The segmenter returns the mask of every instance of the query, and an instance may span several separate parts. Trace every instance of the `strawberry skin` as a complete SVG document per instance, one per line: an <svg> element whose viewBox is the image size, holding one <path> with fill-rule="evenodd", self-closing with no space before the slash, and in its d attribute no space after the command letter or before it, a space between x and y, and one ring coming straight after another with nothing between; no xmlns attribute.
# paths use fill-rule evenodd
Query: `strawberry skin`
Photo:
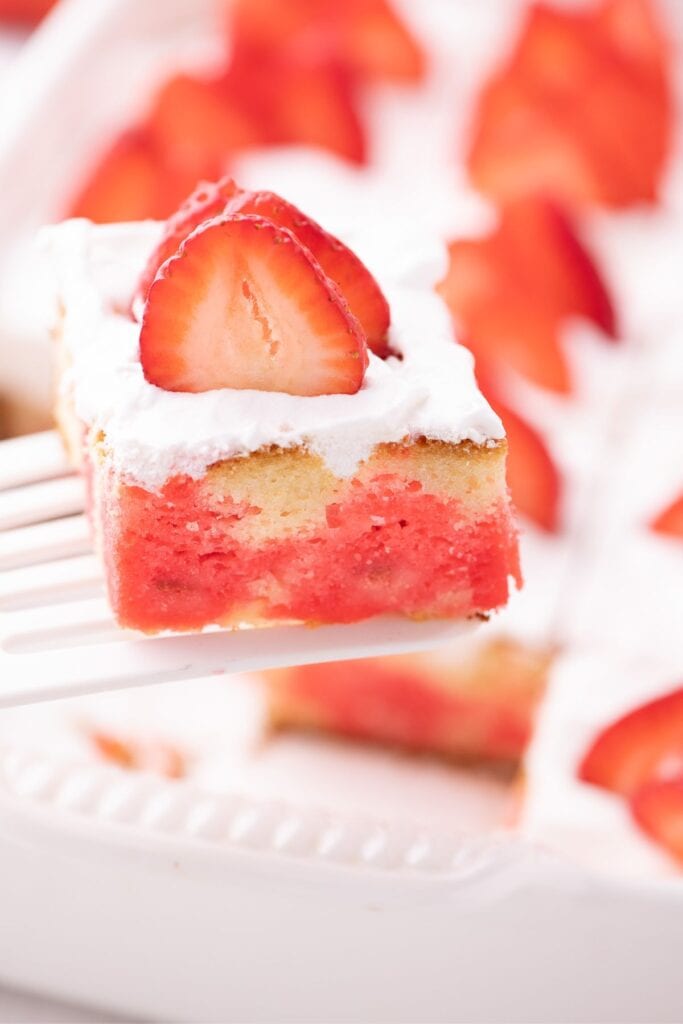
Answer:
<svg viewBox="0 0 683 1024"><path fill-rule="evenodd" d="M683 866L683 774L679 774L671 778L651 780L636 791L629 802L632 816L637 825L651 838L666 850Z"/></svg>
<svg viewBox="0 0 683 1024"><path fill-rule="evenodd" d="M672 765L683 766L683 687L665 696L652 701L630 712L609 726L597 737L580 764L578 773L581 780L629 797L648 781L670 771Z"/></svg>
<svg viewBox="0 0 683 1024"><path fill-rule="evenodd" d="M307 249L287 230L259 217L226 215L203 224L183 242L177 255L163 264L150 289L141 327L140 354L146 380L166 390L198 392L221 388L252 389L284 392L294 395L353 394L360 389L367 366L367 346L361 329L339 292Z"/></svg>
<svg viewBox="0 0 683 1024"><path fill-rule="evenodd" d="M651 528L656 532L678 538L683 540L683 494L656 517L651 524Z"/></svg>
<svg viewBox="0 0 683 1024"><path fill-rule="evenodd" d="M391 354L387 338L390 321L390 313L388 303L375 279L359 258L341 242L291 204L272 192L250 192L239 189L231 178L226 177L215 183L202 184L169 220L162 240L150 259L141 280L135 306L145 299L160 266L177 252L183 240L201 223L222 213L259 216L291 231L302 245L310 251L332 282L338 287L364 331L369 348L382 359Z"/></svg>

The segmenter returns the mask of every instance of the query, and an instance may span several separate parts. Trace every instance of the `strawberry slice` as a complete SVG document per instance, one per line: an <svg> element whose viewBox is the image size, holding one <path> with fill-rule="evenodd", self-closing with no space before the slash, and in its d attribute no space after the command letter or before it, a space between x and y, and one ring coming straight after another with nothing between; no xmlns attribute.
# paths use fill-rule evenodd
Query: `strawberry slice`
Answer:
<svg viewBox="0 0 683 1024"><path fill-rule="evenodd" d="M651 529L657 532L677 538L683 539L683 494L669 506L660 513L651 523Z"/></svg>
<svg viewBox="0 0 683 1024"><path fill-rule="evenodd" d="M410 82L420 81L424 75L426 62L424 53L414 37L386 0L348 0L343 4L334 5L339 16L338 37L342 61L355 73L367 80Z"/></svg>
<svg viewBox="0 0 683 1024"><path fill-rule="evenodd" d="M74 217L86 217L98 223L105 223L126 220L140 220L157 215L163 199L165 187L162 182L163 170L158 154L149 137L143 130L136 129L121 134L99 160L70 206L68 215Z"/></svg>
<svg viewBox="0 0 683 1024"><path fill-rule="evenodd" d="M202 178L214 178L222 173L229 158L238 152L263 142L263 133L250 110L226 88L223 79L200 78L186 74L178 74L169 79L155 97L147 121L148 129L155 144L168 163L191 170L195 182Z"/></svg>
<svg viewBox="0 0 683 1024"><path fill-rule="evenodd" d="M489 390L485 390L485 394L502 420L506 431L508 447L507 462L507 481L513 502L518 511L543 530L552 533L560 529L560 511L562 484L560 474L542 437L518 414L498 398L492 399Z"/></svg>
<svg viewBox="0 0 683 1024"><path fill-rule="evenodd" d="M652 0L604 0L596 12L596 20L602 33L622 59L640 67L658 77L667 66L671 56L671 48L663 30L657 19Z"/></svg>
<svg viewBox="0 0 683 1024"><path fill-rule="evenodd" d="M128 770L152 772L170 779L179 779L186 775L187 767L184 756L177 748L160 741L144 741L129 739L123 739L103 730L96 730L89 733L89 738L99 756L111 763Z"/></svg>
<svg viewBox="0 0 683 1024"><path fill-rule="evenodd" d="M238 0L231 11L231 42L235 50L251 50L270 55L316 56L338 63L358 79L411 82L420 80L424 74L425 58L421 47L387 0L300 0Z"/></svg>
<svg viewBox="0 0 683 1024"><path fill-rule="evenodd" d="M500 200L540 189L574 204L594 203L617 207L654 199L669 149L672 130L672 108L668 49L647 0L608 0L592 8L577 10L556 9L540 3L531 6L516 47L504 65L484 87L477 106L468 164L472 180L479 188Z"/></svg>
<svg viewBox="0 0 683 1024"><path fill-rule="evenodd" d="M226 215L203 224L183 242L177 255L163 264L149 291L140 336L140 355L146 379L167 390L198 392L221 388L252 389L284 392L295 395L352 394L360 389L367 366L367 349L362 330L335 285L329 280L308 250L287 230L259 217Z"/></svg>
<svg viewBox="0 0 683 1024"><path fill-rule="evenodd" d="M561 328L568 318L578 316L590 320L610 338L616 335L615 315L611 300L593 260L576 233L573 223L559 206L541 197L528 197L504 206L498 226L488 237L451 242L449 271L438 287L464 337L478 361L509 366L539 386L566 393L572 390L568 367L559 342Z"/></svg>
<svg viewBox="0 0 683 1024"><path fill-rule="evenodd" d="M291 204L274 193L261 191L252 192L239 189L232 179L226 177L215 183L201 185L169 220L162 241L152 255L143 275L134 305L145 299L161 264L176 253L182 241L201 223L222 213L258 216L287 229L311 252L327 276L336 284L365 333L370 350L383 359L391 353L387 338L390 321L389 306L377 282L359 258L341 242Z"/></svg>
<svg viewBox="0 0 683 1024"><path fill-rule="evenodd" d="M630 797L645 783L664 774L670 775L674 769L683 770L683 687L630 712L606 728L593 743L580 764L578 773L581 780Z"/></svg>
<svg viewBox="0 0 683 1024"><path fill-rule="evenodd" d="M679 774L671 778L651 780L636 791L630 799L630 809L634 820L646 834L671 854L683 867L683 774Z"/></svg>
<svg viewBox="0 0 683 1024"><path fill-rule="evenodd" d="M150 219L165 219L197 183L194 174L176 165L168 164L144 126L140 126L119 135L91 171L68 208L68 216L88 218L97 223L106 223Z"/></svg>
<svg viewBox="0 0 683 1024"><path fill-rule="evenodd" d="M356 83L347 69L338 60L300 53L290 54L284 52L268 53L237 50L225 79L225 89L249 109L263 134L263 141L268 144L300 144L323 148L353 163L364 163L367 157L365 132L360 118Z"/></svg>
<svg viewBox="0 0 683 1024"><path fill-rule="evenodd" d="M57 0L0 0L0 22L31 27L36 26L55 4Z"/></svg>

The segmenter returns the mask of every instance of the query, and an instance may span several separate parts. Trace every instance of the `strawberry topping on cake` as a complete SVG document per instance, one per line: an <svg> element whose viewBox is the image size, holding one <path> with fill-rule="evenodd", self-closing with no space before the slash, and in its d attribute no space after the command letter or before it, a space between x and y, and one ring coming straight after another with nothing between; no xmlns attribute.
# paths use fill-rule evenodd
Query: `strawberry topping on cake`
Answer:
<svg viewBox="0 0 683 1024"><path fill-rule="evenodd" d="M377 282L362 262L350 249L290 203L271 192L242 190L227 176L216 183L203 183L169 219L162 240L150 259L142 278L134 306L144 302L161 265L177 252L184 239L203 222L220 214L255 215L266 219L277 226L288 229L313 256L327 276L339 289L364 331L368 347L377 355L383 358L390 354L387 337L390 321L389 306Z"/></svg>
<svg viewBox="0 0 683 1024"><path fill-rule="evenodd" d="M326 276L310 252L288 231L261 217L228 215L210 220L193 232L182 244L177 254L164 263L149 291L140 334L140 357L147 381L167 390L198 392L221 388L254 389L264 391L283 391L293 395L353 394L359 390L367 365L366 340L361 328L338 289Z"/></svg>
<svg viewBox="0 0 683 1024"><path fill-rule="evenodd" d="M509 367L536 384L559 392L570 393L572 384L566 361L559 343L561 329L571 317L581 317L593 323L608 338L616 337L616 318L611 299L594 260L580 239L575 225L559 205L542 197L527 197L503 206L498 226L487 237L454 240L449 247L450 262L447 274L438 288L462 334L464 343L474 352L478 366Z"/></svg>
<svg viewBox="0 0 683 1024"><path fill-rule="evenodd" d="M635 709L606 728L596 739L579 766L579 777L585 781L628 797L632 796L641 786L653 778L666 777L683 769L683 687Z"/></svg>
<svg viewBox="0 0 683 1024"><path fill-rule="evenodd" d="M531 4L514 51L483 88L475 114L472 142L468 160L471 179L478 189L502 201L541 189L572 204L595 204L618 208L642 201L655 201L672 134L672 106L668 47L649 0L608 0L578 9L555 8L543 3Z"/></svg>
<svg viewBox="0 0 683 1024"><path fill-rule="evenodd" d="M336 62L355 78L362 80L378 80L408 82L418 81L424 73L425 57L419 45L387 0L306 0L238 0L231 12L231 28L236 50L268 59L271 55L312 53L321 54L326 60Z"/></svg>
<svg viewBox="0 0 683 1024"><path fill-rule="evenodd" d="M683 539L683 493L661 512L656 516L650 527L656 532L679 539Z"/></svg>
<svg viewBox="0 0 683 1024"><path fill-rule="evenodd" d="M633 819L641 829L677 859L683 862L683 687L634 709L607 727L596 739L580 764L578 772L580 779L619 794L627 800Z"/></svg>

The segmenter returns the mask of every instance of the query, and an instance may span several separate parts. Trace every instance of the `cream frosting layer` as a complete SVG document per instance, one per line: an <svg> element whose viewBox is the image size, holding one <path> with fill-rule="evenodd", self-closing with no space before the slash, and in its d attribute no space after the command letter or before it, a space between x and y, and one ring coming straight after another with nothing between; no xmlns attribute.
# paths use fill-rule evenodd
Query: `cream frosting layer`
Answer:
<svg viewBox="0 0 683 1024"><path fill-rule="evenodd" d="M398 239L395 223L387 241L386 273L378 275L391 307L390 342L402 358L377 359L372 353L365 381L358 394L305 397L245 390L222 389L199 394L171 393L146 382L139 359L139 325L127 315L127 308L144 265L160 235L160 223L97 226L80 219L46 229L42 237L56 275L55 301L63 316L62 340L72 363L61 384L72 397L78 418L103 433L116 469L133 482L156 489L174 474L201 477L209 465L223 458L247 455L265 446L303 446L320 455L337 476L350 476L378 443L421 437L456 443L467 440L484 445L505 437L502 425L477 388L470 353L455 341L447 309L432 288L445 269L446 252L438 240L406 233L400 261L395 258ZM383 230L379 224L367 227L375 246ZM406 253L412 270L407 273Z"/></svg>

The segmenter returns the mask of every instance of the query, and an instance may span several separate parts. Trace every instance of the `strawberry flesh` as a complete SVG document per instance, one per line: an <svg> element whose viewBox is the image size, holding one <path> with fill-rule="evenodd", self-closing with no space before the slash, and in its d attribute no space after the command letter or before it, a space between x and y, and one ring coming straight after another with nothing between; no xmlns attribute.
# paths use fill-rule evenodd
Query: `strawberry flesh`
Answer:
<svg viewBox="0 0 683 1024"><path fill-rule="evenodd" d="M291 231L303 246L311 252L326 274L337 286L348 303L350 310L358 320L366 335L368 347L379 357L386 358L391 352L387 338L390 321L390 313L388 303L375 279L359 258L341 242L291 204L270 192L237 192L227 205L226 212L257 215Z"/></svg>
<svg viewBox="0 0 683 1024"><path fill-rule="evenodd" d="M308 250L286 229L259 217L223 215L200 226L182 244L177 254L163 264L151 287L144 312L140 338L140 356L146 379L166 390L198 392L221 388L252 389L284 392L295 395L352 394L360 389L367 366L367 349L362 329L338 290Z"/></svg>
<svg viewBox="0 0 683 1024"><path fill-rule="evenodd" d="M222 213L259 216L292 232L314 257L330 280L338 287L365 333L368 347L379 357L384 358L391 354L387 336L390 323L390 313L388 303L375 279L359 258L341 242L291 204L272 192L240 190L230 178L224 178L216 183L201 185L169 220L162 240L150 259L142 278L134 305L138 307L144 301L160 266L177 251L182 241L203 222Z"/></svg>

